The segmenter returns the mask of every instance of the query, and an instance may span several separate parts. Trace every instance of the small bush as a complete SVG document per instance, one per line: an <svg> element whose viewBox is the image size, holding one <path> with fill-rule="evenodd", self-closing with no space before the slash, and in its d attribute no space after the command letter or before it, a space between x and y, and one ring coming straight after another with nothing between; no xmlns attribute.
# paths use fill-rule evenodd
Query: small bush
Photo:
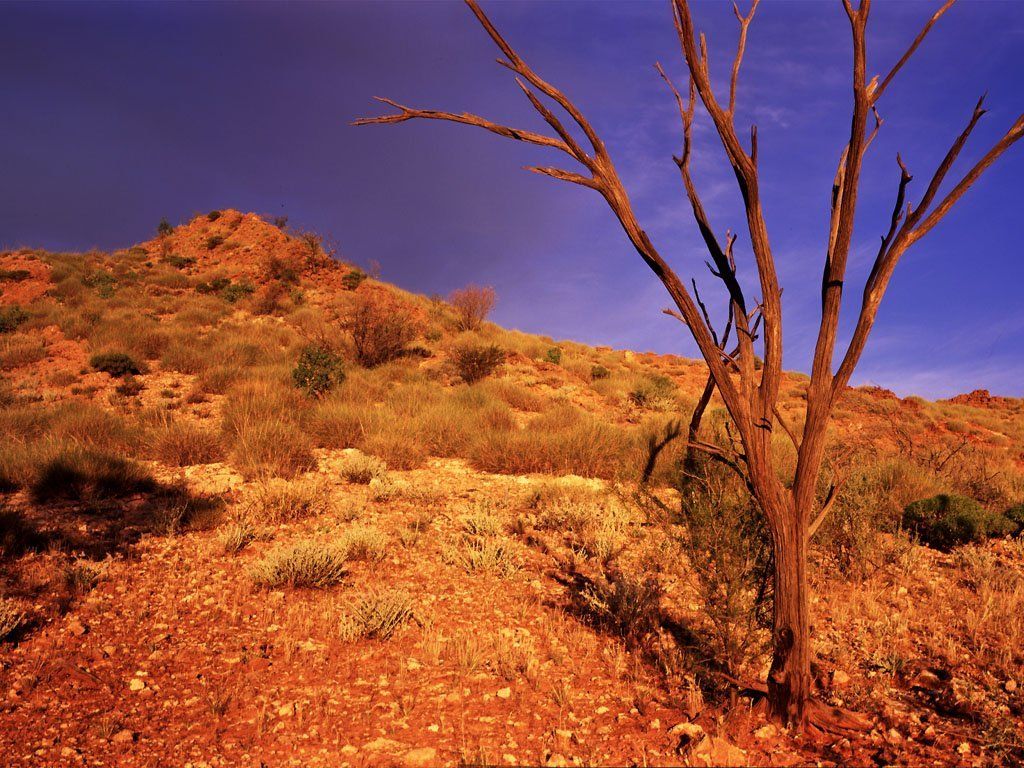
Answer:
<svg viewBox="0 0 1024 768"><path fill-rule="evenodd" d="M591 379L595 381L609 378L611 374L607 367L598 364L593 366L590 373Z"/></svg>
<svg viewBox="0 0 1024 768"><path fill-rule="evenodd" d="M380 529L370 526L355 526L346 530L336 541L336 546L345 552L348 560L365 561L381 561L387 556L388 538Z"/></svg>
<svg viewBox="0 0 1024 768"><path fill-rule="evenodd" d="M559 347L552 347L547 350L543 358L545 362L551 363L557 365L561 365L562 351Z"/></svg>
<svg viewBox="0 0 1024 768"><path fill-rule="evenodd" d="M1024 503L1009 508L1004 514L1011 527L1009 532L1013 535L1018 537L1024 534Z"/></svg>
<svg viewBox="0 0 1024 768"><path fill-rule="evenodd" d="M224 243L225 239L223 235L212 235L207 238L204 244L207 249L212 251Z"/></svg>
<svg viewBox="0 0 1024 768"><path fill-rule="evenodd" d="M247 282L231 283L223 288L219 293L224 300L230 303L234 303L249 296L255 292L255 287L251 284Z"/></svg>
<svg viewBox="0 0 1024 768"><path fill-rule="evenodd" d="M250 576L257 585L271 589L283 586L314 588L328 587L342 582L347 574L346 563L346 552L337 546L310 540L278 548L270 552L251 569Z"/></svg>
<svg viewBox="0 0 1024 768"><path fill-rule="evenodd" d="M24 269L6 269L0 268L0 282L21 282L31 277L31 272Z"/></svg>
<svg viewBox="0 0 1024 768"><path fill-rule="evenodd" d="M642 408L648 408L659 411L672 410L676 405L676 385L670 378L660 375L651 375L640 380L629 394L629 400L635 405Z"/></svg>
<svg viewBox="0 0 1024 768"><path fill-rule="evenodd" d="M196 263L196 259L189 257L184 257L177 254L169 254L161 259L161 261L176 269L183 269Z"/></svg>
<svg viewBox="0 0 1024 768"><path fill-rule="evenodd" d="M15 330L28 319L28 315L20 306L15 305L5 308L0 308L0 333L10 333Z"/></svg>
<svg viewBox="0 0 1024 768"><path fill-rule="evenodd" d="M512 576L519 568L518 560L508 540L500 537L480 537L465 535L458 542L447 545L442 552L442 559L448 564L463 568L467 573L486 572L505 578Z"/></svg>
<svg viewBox="0 0 1024 768"><path fill-rule="evenodd" d="M974 499L955 495L942 494L913 502L904 509L903 526L916 535L927 546L942 550L948 550L961 544L980 541L988 537L1002 535L1009 532L1011 524L1004 516L987 511Z"/></svg>
<svg viewBox="0 0 1024 768"><path fill-rule="evenodd" d="M340 622L339 633L342 639L349 642L364 638L387 640L401 627L414 618L413 601L408 594L397 592L371 591L359 596L352 601L349 609Z"/></svg>
<svg viewBox="0 0 1024 768"><path fill-rule="evenodd" d="M37 468L29 484L30 497L36 504L62 498L75 499L108 498L153 491L156 487L156 483L144 468L130 459L93 449L75 447L64 449Z"/></svg>
<svg viewBox="0 0 1024 768"><path fill-rule="evenodd" d="M449 302L455 310L457 324L460 330L467 331L474 331L478 329L491 311L495 303L496 295L493 287L488 286L484 287L474 285L470 285L464 288L452 292L449 298Z"/></svg>
<svg viewBox="0 0 1024 768"><path fill-rule="evenodd" d="M174 230L174 228L166 218L162 218L156 229L158 236L166 236L172 234Z"/></svg>
<svg viewBox="0 0 1024 768"><path fill-rule="evenodd" d="M106 373L116 379L130 375L138 375L142 373L142 367L128 354L116 352L94 354L88 362L92 368L98 371Z"/></svg>
<svg viewBox="0 0 1024 768"><path fill-rule="evenodd" d="M217 221L222 215L221 211L217 210L212 210L207 215L207 220L211 222Z"/></svg>
<svg viewBox="0 0 1024 768"><path fill-rule="evenodd" d="M218 541L226 554L236 554L241 551L256 539L256 531L252 524L246 521L239 521L228 524L218 533Z"/></svg>
<svg viewBox="0 0 1024 768"><path fill-rule="evenodd" d="M585 585L576 595L578 609L594 623L630 641L640 641L655 632L661 624L660 601L664 591L655 578L638 579L614 571L605 578L599 578Z"/></svg>
<svg viewBox="0 0 1024 768"><path fill-rule="evenodd" d="M302 349L296 366L292 372L292 377L297 387L303 389L308 395L318 397L324 395L345 379L345 373L341 358L334 351L322 344L311 344Z"/></svg>
<svg viewBox="0 0 1024 768"><path fill-rule="evenodd" d="M459 376L468 384L474 383L492 374L505 361L505 352L495 345L466 345L456 348L452 353L452 362Z"/></svg>
<svg viewBox="0 0 1024 768"><path fill-rule="evenodd" d="M99 567L88 562L79 561L67 566L62 574L62 581L67 592L76 596L84 596L93 590L99 582L102 573Z"/></svg>
<svg viewBox="0 0 1024 768"><path fill-rule="evenodd" d="M396 301L378 293L366 293L358 296L345 320L345 327L351 334L357 361L369 369L396 359L403 355L406 347L419 335L419 327L407 308Z"/></svg>
<svg viewBox="0 0 1024 768"><path fill-rule="evenodd" d="M343 479L350 483L368 485L375 479L384 477L386 473L386 464L378 458L360 454L347 455L340 471Z"/></svg>
<svg viewBox="0 0 1024 768"><path fill-rule="evenodd" d="M360 269L354 268L347 272L342 278L342 284L345 290L352 291L356 290L367 278L367 274Z"/></svg>

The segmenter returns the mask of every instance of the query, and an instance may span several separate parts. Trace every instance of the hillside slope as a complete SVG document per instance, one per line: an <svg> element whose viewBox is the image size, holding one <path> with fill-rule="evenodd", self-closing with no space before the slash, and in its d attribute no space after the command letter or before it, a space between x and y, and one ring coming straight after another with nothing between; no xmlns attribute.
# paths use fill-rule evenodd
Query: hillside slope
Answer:
<svg viewBox="0 0 1024 768"><path fill-rule="evenodd" d="M332 256L315 235L290 233L253 214L225 210L202 215L123 252L72 254L25 250L0 254L0 633L0 748L27 765L275 765L590 764L1005 763L1023 759L1021 676L1024 655L1024 544L1007 535L942 552L914 544L900 528L905 505L938 493L963 495L995 514L1024 502L1024 402L977 392L935 404L870 387L846 391L835 419L830 472L845 479L844 493L814 542L814 639L819 695L872 716L875 729L856 739L795 739L762 721L752 695L729 682L762 677L764 628L748 619L749 581L709 589L705 552L739 546L712 518L698 548L678 520L661 520L634 491L652 440L690 410L706 379L704 364L682 358L599 348L520 333L489 323L464 331L451 304L399 290ZM670 443L653 474L656 497L671 508L681 453ZM466 384L463 353L498 347L501 363L477 382ZM781 412L799 430L806 377L787 374ZM721 409L713 404L705 429L715 439L728 439ZM774 444L785 467L793 450L782 433Z"/></svg>

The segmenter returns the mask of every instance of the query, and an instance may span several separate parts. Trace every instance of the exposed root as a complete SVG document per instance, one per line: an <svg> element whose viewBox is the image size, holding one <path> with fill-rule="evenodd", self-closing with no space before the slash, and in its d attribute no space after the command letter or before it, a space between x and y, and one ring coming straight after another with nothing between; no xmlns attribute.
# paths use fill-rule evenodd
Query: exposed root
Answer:
<svg viewBox="0 0 1024 768"><path fill-rule="evenodd" d="M872 726L871 720L865 715L826 704L811 698L805 705L805 712L807 728L812 732L850 737L869 731Z"/></svg>

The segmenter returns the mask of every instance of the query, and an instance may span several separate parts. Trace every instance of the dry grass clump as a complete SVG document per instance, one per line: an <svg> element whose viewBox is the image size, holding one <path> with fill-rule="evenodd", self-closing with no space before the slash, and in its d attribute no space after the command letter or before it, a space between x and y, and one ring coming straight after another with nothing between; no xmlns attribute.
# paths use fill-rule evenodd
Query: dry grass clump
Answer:
<svg viewBox="0 0 1024 768"><path fill-rule="evenodd" d="M222 429L230 461L246 478L268 476L291 477L315 466L311 442L295 418L301 407L301 395L292 388L274 380L257 380L238 385L229 392L223 411Z"/></svg>
<svg viewBox="0 0 1024 768"><path fill-rule="evenodd" d="M411 308L398 300L389 292L377 290L367 291L359 288L343 324L351 336L355 357L358 363L368 368L373 368L396 359L404 354L408 345L421 334L421 321Z"/></svg>
<svg viewBox="0 0 1024 768"><path fill-rule="evenodd" d="M589 477L614 478L623 471L623 457L629 455L631 448L630 437L626 432L566 404L557 406L537 417L521 431L497 432L481 436L469 449L469 457L474 466L482 471L513 474L541 473L555 475L574 474Z"/></svg>
<svg viewBox="0 0 1024 768"><path fill-rule="evenodd" d="M493 379L479 383L476 387L494 399L503 402L512 408L517 410L535 413L539 413L547 407L549 402L546 397L528 387L506 379Z"/></svg>
<svg viewBox="0 0 1024 768"><path fill-rule="evenodd" d="M20 333L14 333L0 337L0 370L10 370L25 366L43 359L47 356L45 345L36 338L28 334Z"/></svg>
<svg viewBox="0 0 1024 768"><path fill-rule="evenodd" d="M249 574L256 585L267 588L275 588L283 586L313 588L322 588L341 583L346 575L347 552L343 547L314 540L307 540L273 549L253 566Z"/></svg>
<svg viewBox="0 0 1024 768"><path fill-rule="evenodd" d="M355 597L350 603L348 610L339 622L339 634L342 640L348 642L366 638L381 640L387 640L400 628L415 618L413 597L403 592L373 590Z"/></svg>
<svg viewBox="0 0 1024 768"><path fill-rule="evenodd" d="M318 447L342 449L358 447L363 444L365 435L374 428L377 420L375 412L361 404L357 404L334 398L317 401L306 418L307 430Z"/></svg>
<svg viewBox="0 0 1024 768"><path fill-rule="evenodd" d="M341 477L347 482L357 484L368 485L375 479L385 477L387 468L386 464L378 458L359 453L353 453L345 456L340 472Z"/></svg>
<svg viewBox="0 0 1024 768"><path fill-rule="evenodd" d="M329 485L321 480L304 480L290 481L278 478L268 478L256 484L249 497L243 502L240 512L240 519L254 523L276 525L295 522L313 516L321 515L331 511L333 507Z"/></svg>
<svg viewBox="0 0 1024 768"><path fill-rule="evenodd" d="M225 457L219 434L193 423L180 419L165 418L150 434L151 455L154 459L171 466L189 466L219 462Z"/></svg>
<svg viewBox="0 0 1024 768"><path fill-rule="evenodd" d="M345 530L336 540L337 547L347 553L348 559L356 561L381 561L387 556L388 548L388 537L384 532L373 526L356 525Z"/></svg>
<svg viewBox="0 0 1024 768"><path fill-rule="evenodd" d="M0 641L8 640L25 623L26 615L18 601L4 597L0 599Z"/></svg>
<svg viewBox="0 0 1024 768"><path fill-rule="evenodd" d="M445 563L462 568L468 573L485 572L504 578L514 575L520 568L519 559L510 540L503 537L488 536L482 537L465 535L456 541L447 543L442 550L442 558Z"/></svg>
<svg viewBox="0 0 1024 768"><path fill-rule="evenodd" d="M250 521L240 520L228 524L222 527L218 533L218 541L225 554L236 554L244 549L257 538L257 530Z"/></svg>

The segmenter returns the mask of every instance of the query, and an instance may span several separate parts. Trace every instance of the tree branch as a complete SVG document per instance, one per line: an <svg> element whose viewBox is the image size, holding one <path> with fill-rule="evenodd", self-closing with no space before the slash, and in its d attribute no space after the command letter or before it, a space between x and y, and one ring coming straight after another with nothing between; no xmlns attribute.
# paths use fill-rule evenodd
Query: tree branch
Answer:
<svg viewBox="0 0 1024 768"><path fill-rule="evenodd" d="M949 8L954 4L955 0L947 0L944 4L928 21L909 47L877 87L872 91L871 98L872 104L877 103L898 72L911 57L934 25Z"/></svg>

